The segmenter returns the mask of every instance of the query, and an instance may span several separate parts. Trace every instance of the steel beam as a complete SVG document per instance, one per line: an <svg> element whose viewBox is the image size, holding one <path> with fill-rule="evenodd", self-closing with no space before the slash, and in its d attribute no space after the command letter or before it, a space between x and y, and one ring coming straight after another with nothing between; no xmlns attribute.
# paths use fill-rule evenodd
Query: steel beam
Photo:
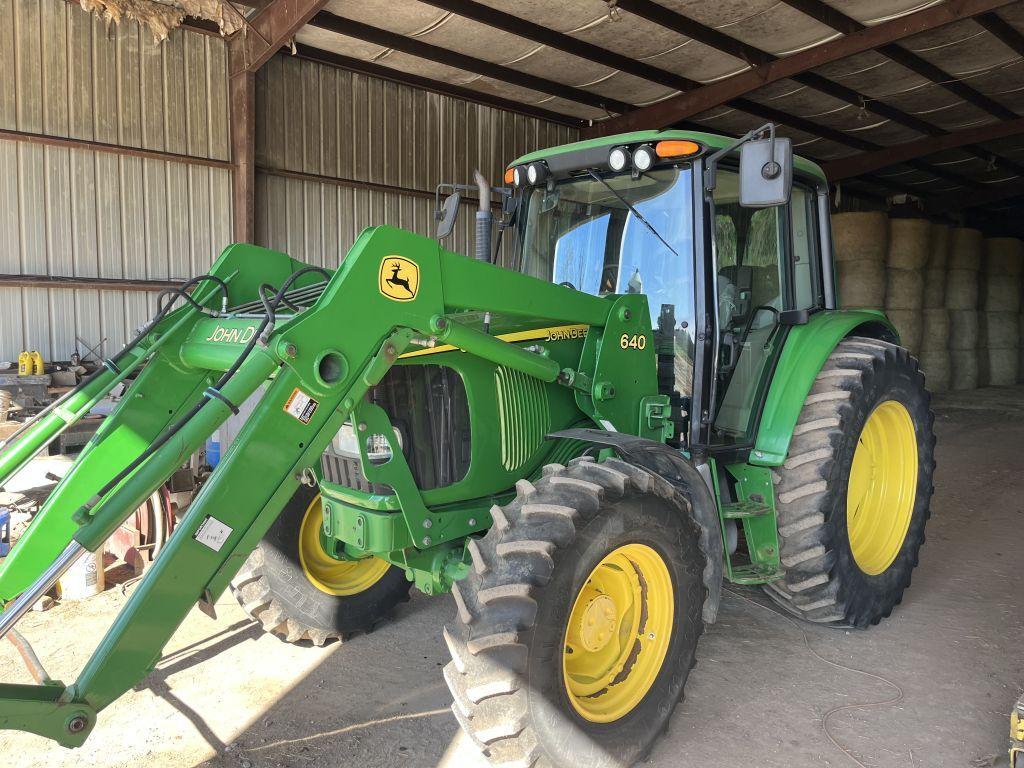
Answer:
<svg viewBox="0 0 1024 768"><path fill-rule="evenodd" d="M978 16L975 20L978 24L1017 54L1024 57L1024 34L1018 31L996 13L990 12Z"/></svg>
<svg viewBox="0 0 1024 768"><path fill-rule="evenodd" d="M298 32L325 5L327 0L273 0L249 20L243 28L228 38L229 60L229 71L232 76L243 71L255 72Z"/></svg>
<svg viewBox="0 0 1024 768"><path fill-rule="evenodd" d="M940 27L974 14L1007 4L1014 0L952 0L869 28L851 29L846 36L780 59L772 60L736 75L629 113L606 123L615 123L607 130L614 132L668 124L685 119L744 95L765 85L799 75L817 67L861 53L909 36ZM841 18L857 25L854 20L827 6L821 6L830 10L817 19L831 25L844 26ZM808 0L794 0L790 4L803 11ZM810 87L821 88L823 77Z"/></svg>
<svg viewBox="0 0 1024 768"><path fill-rule="evenodd" d="M632 104L608 98L586 90L554 81L471 56L459 53L387 30L321 10L311 21L311 25L345 36L376 44L430 61L499 80L508 83L610 112L624 113L635 108Z"/></svg>
<svg viewBox="0 0 1024 768"><path fill-rule="evenodd" d="M255 72L284 45L326 4L326 0L273 0L247 21L246 25L227 39L228 57L230 121L233 171L232 179L233 237L236 242L253 243L255 235Z"/></svg>
<svg viewBox="0 0 1024 768"><path fill-rule="evenodd" d="M830 180L840 180L860 175L943 151L967 146L988 141L1024 134L1024 117L1008 121L1003 121L951 133L923 138L828 162L822 166Z"/></svg>
<svg viewBox="0 0 1024 768"><path fill-rule="evenodd" d="M985 185L985 190L966 195L953 193L934 197L926 202L926 208L930 213L939 214L988 205L1017 197L1024 197L1024 180L1012 180L1004 182Z"/></svg>
<svg viewBox="0 0 1024 768"><path fill-rule="evenodd" d="M901 66L942 87L964 100L1001 119L1013 119L1017 115L1003 105L976 90L915 53L895 44L894 40L878 45L880 53ZM863 31L866 26L819 0L784 0L786 4L810 17L847 35ZM948 23L988 13L995 8L1009 3L994 4L983 1L979 3L959 3L968 7L964 9L957 8L958 3L948 2L919 13L942 10L950 17Z"/></svg>
<svg viewBox="0 0 1024 768"><path fill-rule="evenodd" d="M254 243L255 237L255 75L253 71L243 69L229 77L229 100L231 119L231 146L233 162L232 182L233 242Z"/></svg>
<svg viewBox="0 0 1024 768"><path fill-rule="evenodd" d="M0 140L4 140L48 146L85 150L117 155L143 158L223 169L230 169L232 165L229 161L178 153L118 145L89 140L68 138L0 128Z"/></svg>
<svg viewBox="0 0 1024 768"><path fill-rule="evenodd" d="M581 119L535 106L529 105L418 75L404 72L372 62L298 43L296 43L296 56L311 61L430 91L463 100L522 114L579 129L584 123Z"/></svg>
<svg viewBox="0 0 1024 768"><path fill-rule="evenodd" d="M602 47L472 0L421 0L427 4L488 26L581 58L613 68L651 82L677 90L690 90L701 85L697 81Z"/></svg>

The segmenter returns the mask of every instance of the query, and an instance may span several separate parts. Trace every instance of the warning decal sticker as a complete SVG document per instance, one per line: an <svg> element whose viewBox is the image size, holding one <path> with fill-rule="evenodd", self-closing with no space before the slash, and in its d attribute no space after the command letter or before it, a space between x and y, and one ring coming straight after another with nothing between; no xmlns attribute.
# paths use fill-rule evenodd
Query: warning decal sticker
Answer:
<svg viewBox="0 0 1024 768"><path fill-rule="evenodd" d="M300 421L304 424L309 423L319 404L319 402L299 389L295 388L284 405L284 411L288 413Z"/></svg>
<svg viewBox="0 0 1024 768"><path fill-rule="evenodd" d="M193 536L194 540L206 546L215 552L219 552L233 529L211 516L207 516Z"/></svg>

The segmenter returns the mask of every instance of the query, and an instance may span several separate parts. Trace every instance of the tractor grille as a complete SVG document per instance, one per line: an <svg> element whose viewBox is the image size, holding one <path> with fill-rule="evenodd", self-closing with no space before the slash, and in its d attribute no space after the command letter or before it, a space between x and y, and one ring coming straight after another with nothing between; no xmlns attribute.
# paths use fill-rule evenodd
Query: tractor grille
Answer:
<svg viewBox="0 0 1024 768"><path fill-rule="evenodd" d="M499 417L502 464L507 471L517 471L531 458L543 442L550 428L549 411L546 388L540 380L505 367L498 367L495 371L495 383Z"/></svg>
<svg viewBox="0 0 1024 768"><path fill-rule="evenodd" d="M448 486L462 479L467 473L470 462L470 426L467 393L458 372L446 366L430 365L400 365L391 369L384 378L369 394L370 400L386 412L396 432L414 479L421 491ZM368 482L362 472L356 435L347 424L322 457L321 466L326 481L366 492L392 493L390 488ZM347 430L349 437L347 441L341 437Z"/></svg>

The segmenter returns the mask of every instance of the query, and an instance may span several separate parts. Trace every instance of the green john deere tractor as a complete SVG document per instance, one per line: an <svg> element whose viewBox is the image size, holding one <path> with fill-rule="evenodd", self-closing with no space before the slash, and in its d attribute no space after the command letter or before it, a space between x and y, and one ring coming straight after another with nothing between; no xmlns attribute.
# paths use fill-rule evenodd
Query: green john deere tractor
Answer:
<svg viewBox="0 0 1024 768"><path fill-rule="evenodd" d="M0 636L87 550L93 551L247 399L258 404L74 684L51 681L33 664L40 685L0 683L0 726L42 734L66 746L81 745L108 704L148 675L172 633L196 603L206 610L228 588L269 632L318 644L375 627L415 587L430 595L452 592L457 613L444 632L453 659L444 670L461 727L496 765L629 766L648 752L681 697L703 628L715 618L723 581L762 586L785 609L812 622L866 627L889 615L911 580L929 511L934 441L925 379L882 312L839 309L835 295L826 181L816 165L793 157L788 142L767 125L738 140L691 132L642 132L574 143L530 154L510 164L505 188L481 186L475 259L453 254L431 239L389 227L367 229L334 273L249 244L227 247L208 273L162 295L156 316L126 348L2 447L1 483L116 384L134 378L123 398L0 568ZM450 230L460 201L453 195L441 209L440 235ZM491 244L493 195L502 201L496 244ZM498 252L517 268L495 266Z"/></svg>

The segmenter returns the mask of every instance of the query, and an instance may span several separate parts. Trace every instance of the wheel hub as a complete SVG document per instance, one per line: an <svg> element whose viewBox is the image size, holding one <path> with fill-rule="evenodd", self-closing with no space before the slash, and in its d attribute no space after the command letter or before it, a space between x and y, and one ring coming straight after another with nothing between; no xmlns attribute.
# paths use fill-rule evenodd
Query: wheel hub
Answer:
<svg viewBox="0 0 1024 768"><path fill-rule="evenodd" d="M601 595L590 601L584 612L579 632L583 647L589 652L597 652L606 646L612 638L617 622L617 610L614 600L607 595Z"/></svg>

